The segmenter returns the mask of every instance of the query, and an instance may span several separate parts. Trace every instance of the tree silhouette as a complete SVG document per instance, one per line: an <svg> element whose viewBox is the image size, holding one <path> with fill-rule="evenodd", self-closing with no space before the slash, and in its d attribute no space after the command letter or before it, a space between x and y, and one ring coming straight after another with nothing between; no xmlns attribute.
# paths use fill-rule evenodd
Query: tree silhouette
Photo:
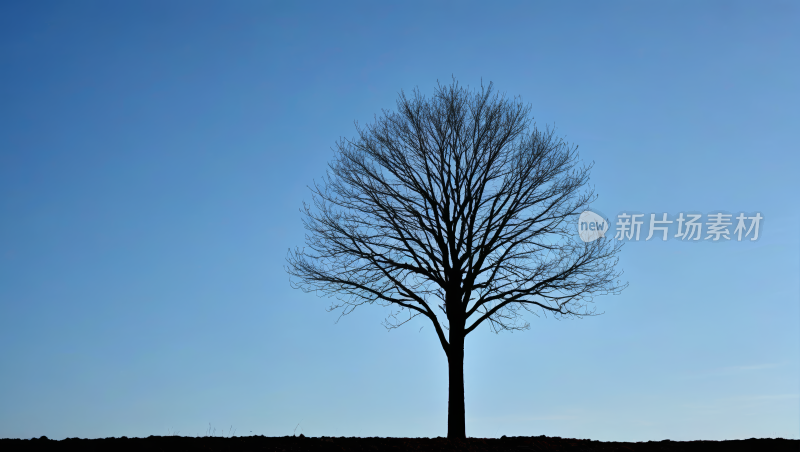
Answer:
<svg viewBox="0 0 800 452"><path fill-rule="evenodd" d="M430 100L415 90L410 98L401 92L395 112L385 110L370 126L358 127L355 139L341 139L334 148L335 156L324 179L312 187L312 205L303 204L306 247L290 250L286 260L293 287L337 298L330 308L345 315L363 304L378 304L392 308L384 326L393 329L420 315L431 321L449 363L448 438L465 438L465 418L463 367L465 337L484 322L494 331L527 329L524 312L580 317L596 313L589 306L594 295L616 293L623 289L616 266L619 246L603 238L585 244L577 238L575 219L596 196L588 184L591 165L580 165L576 146L569 146L550 129L538 130L530 117L530 106L494 93L492 83L475 91L463 88L455 81L448 86L438 85Z"/></svg>

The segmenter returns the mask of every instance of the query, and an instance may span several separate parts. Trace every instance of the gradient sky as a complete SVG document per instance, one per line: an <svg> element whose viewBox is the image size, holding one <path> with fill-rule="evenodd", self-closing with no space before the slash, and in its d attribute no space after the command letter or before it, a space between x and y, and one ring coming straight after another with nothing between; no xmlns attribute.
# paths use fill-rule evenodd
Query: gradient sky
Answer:
<svg viewBox="0 0 800 452"><path fill-rule="evenodd" d="M530 331L495 335L484 326L467 338L465 363L468 436L541 435L627 441L800 437L800 194L798 130L800 123L800 8L797 2L672 2L376 3L202 2L196 1L1 2L0 7L0 437L94 437L203 434L208 428L244 435L446 436L447 364L432 328L420 320L388 333L380 324L387 312L378 306L361 309L338 322L325 299L291 289L284 268L288 248L304 244L299 207L311 198L307 186L323 175L336 140L395 104L399 91L417 88L430 96L437 81L475 86L492 81L497 90L530 102L538 126L554 125L593 167L592 182L600 197L594 206L602 213L761 212L760 240L686 243L674 240L628 243L619 262L630 285L621 295L595 299L600 316L575 321L532 317Z"/></svg>

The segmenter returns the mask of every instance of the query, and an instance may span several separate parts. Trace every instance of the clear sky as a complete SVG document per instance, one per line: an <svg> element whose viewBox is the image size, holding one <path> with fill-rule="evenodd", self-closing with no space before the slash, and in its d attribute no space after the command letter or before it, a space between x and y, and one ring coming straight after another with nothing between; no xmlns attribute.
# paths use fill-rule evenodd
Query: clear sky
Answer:
<svg viewBox="0 0 800 452"><path fill-rule="evenodd" d="M796 2L482 2L360 3L75 1L1 2L0 7L0 437L93 437L202 434L210 428L245 435L446 436L447 364L432 329L421 320L389 333L380 325L387 312L378 306L361 309L337 323L325 300L291 289L284 268L287 249L304 243L299 207L311 198L307 186L323 175L337 138L354 136L354 120L364 124L416 86L430 96L437 80L475 86L492 81L498 90L530 103L538 126L552 125L594 165L595 208L613 220L620 213L760 213L763 217L758 241L640 241L626 244L619 263L631 285L621 295L596 298L598 317L567 321L532 317L529 332L494 334L484 327L467 337L465 367L468 436L540 435L628 441L800 437L800 214L798 210L800 155L800 5Z"/></svg>

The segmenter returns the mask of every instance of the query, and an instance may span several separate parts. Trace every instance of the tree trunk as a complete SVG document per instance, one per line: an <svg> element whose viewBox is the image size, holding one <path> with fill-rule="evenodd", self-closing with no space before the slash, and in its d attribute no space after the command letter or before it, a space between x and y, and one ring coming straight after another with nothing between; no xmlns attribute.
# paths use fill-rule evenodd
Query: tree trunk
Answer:
<svg viewBox="0 0 800 452"><path fill-rule="evenodd" d="M448 355L449 373L448 423L448 433L447 437L450 439L462 439L466 438L465 429L465 409L463 368L464 348L464 329L457 326L451 325L450 334L450 347Z"/></svg>

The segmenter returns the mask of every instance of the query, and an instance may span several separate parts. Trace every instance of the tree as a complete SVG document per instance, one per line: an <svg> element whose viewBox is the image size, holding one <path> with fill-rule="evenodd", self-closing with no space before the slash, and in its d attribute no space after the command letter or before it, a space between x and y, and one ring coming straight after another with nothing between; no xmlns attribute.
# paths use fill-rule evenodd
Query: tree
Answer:
<svg viewBox="0 0 800 452"><path fill-rule="evenodd" d="M579 318L596 313L589 307L595 295L617 293L624 288L616 269L618 246L603 238L585 244L577 239L575 219L595 198L593 189L587 187L591 165L580 165L576 146L568 145L549 128L538 130L529 115L530 106L494 93L492 83L475 91L463 88L455 81L449 86L438 85L432 98L427 100L417 89L410 98L401 92L395 112L385 110L370 126L357 126L357 138L339 140L334 149L335 156L323 180L311 187L313 202L303 206L306 247L290 250L286 260L293 287L336 298L329 310L340 310L344 316L363 304L377 304L392 308L384 326L394 329L420 315L432 323L449 364L448 438L465 438L465 416L463 366L465 337L485 322L493 331L529 329L524 312Z"/></svg>

